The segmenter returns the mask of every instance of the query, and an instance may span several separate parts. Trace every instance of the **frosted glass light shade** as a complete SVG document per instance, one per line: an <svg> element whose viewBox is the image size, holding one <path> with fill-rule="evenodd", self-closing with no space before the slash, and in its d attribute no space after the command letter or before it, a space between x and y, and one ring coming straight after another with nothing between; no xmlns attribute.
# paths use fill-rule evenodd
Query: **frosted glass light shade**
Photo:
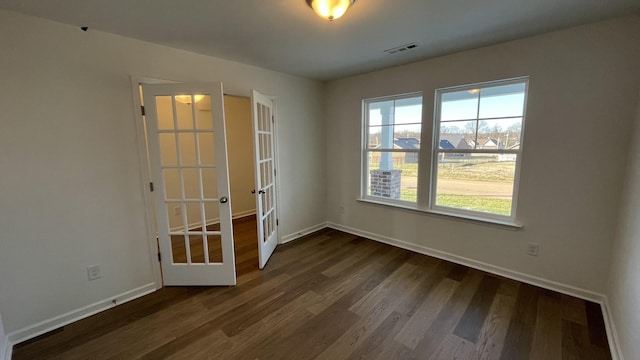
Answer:
<svg viewBox="0 0 640 360"><path fill-rule="evenodd" d="M306 0L308 5L321 17L330 20L334 20L340 18L355 1L356 0Z"/></svg>

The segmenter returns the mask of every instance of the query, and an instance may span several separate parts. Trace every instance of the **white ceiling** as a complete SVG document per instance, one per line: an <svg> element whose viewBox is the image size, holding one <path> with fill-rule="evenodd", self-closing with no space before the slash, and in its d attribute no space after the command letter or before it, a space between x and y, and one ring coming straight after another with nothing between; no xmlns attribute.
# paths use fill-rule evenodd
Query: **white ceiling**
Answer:
<svg viewBox="0 0 640 360"><path fill-rule="evenodd" d="M640 0L367 0L358 0L345 16L333 22L321 19L307 6L304 0L13 0L0 0L0 8L75 25L116 34L314 79L327 80L509 40L639 11ZM414 42L419 45L414 50L389 55L383 50Z"/></svg>

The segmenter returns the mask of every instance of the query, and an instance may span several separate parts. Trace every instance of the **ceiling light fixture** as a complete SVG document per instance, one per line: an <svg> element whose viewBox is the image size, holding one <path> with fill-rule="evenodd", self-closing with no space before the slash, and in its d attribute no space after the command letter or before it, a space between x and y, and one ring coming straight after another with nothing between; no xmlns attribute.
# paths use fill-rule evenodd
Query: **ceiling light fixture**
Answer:
<svg viewBox="0 0 640 360"><path fill-rule="evenodd" d="M355 3L355 0L306 0L307 4L321 17L326 19L330 21L337 19L344 15L348 8Z"/></svg>

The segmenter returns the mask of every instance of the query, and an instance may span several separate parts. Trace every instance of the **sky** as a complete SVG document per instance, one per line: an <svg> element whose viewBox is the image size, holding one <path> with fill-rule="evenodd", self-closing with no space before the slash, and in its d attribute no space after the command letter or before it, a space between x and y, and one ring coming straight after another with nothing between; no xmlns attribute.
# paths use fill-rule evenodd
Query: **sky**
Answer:
<svg viewBox="0 0 640 360"><path fill-rule="evenodd" d="M519 92L479 97L466 90L446 94L448 95L442 103L441 114L442 128L447 126L462 129L474 124L476 118L486 119L487 125L492 128L497 125L504 131L511 126L522 121L524 97L524 92ZM422 105L416 105L402 106L402 100L396 101L395 113L395 133L406 131L419 133L422 114ZM369 129L371 134L380 133L381 127L375 128L383 123L380 110L371 110L369 116L369 126L374 128ZM409 103L413 104L417 102L415 98ZM446 101L448 97L453 100Z"/></svg>

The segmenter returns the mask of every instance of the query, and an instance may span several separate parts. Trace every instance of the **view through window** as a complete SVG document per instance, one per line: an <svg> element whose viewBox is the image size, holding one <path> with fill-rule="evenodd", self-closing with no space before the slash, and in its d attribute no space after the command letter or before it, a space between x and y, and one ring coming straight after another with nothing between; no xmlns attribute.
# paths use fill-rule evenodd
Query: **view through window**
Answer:
<svg viewBox="0 0 640 360"><path fill-rule="evenodd" d="M365 113L366 129L365 140L366 148L364 153L366 166L364 176L366 195L388 199L415 203L417 199L417 185L422 115L422 96L417 94L365 101Z"/></svg>
<svg viewBox="0 0 640 360"><path fill-rule="evenodd" d="M510 217L514 216L516 186L520 157L527 85L526 78L446 89L441 89L436 92L436 120L435 128L438 140L434 142L434 163L432 179L432 208L441 207L458 211L480 212L501 217Z"/></svg>
<svg viewBox="0 0 640 360"><path fill-rule="evenodd" d="M457 215L510 221L515 219L518 177L520 167L528 78L513 79L440 89L436 90L434 109L435 117L422 118L422 94L413 94L363 100L364 115L362 197L367 199ZM432 146L421 144L423 126L432 126L434 133ZM419 181L419 173L429 176L429 180ZM425 184L421 189L418 184Z"/></svg>

